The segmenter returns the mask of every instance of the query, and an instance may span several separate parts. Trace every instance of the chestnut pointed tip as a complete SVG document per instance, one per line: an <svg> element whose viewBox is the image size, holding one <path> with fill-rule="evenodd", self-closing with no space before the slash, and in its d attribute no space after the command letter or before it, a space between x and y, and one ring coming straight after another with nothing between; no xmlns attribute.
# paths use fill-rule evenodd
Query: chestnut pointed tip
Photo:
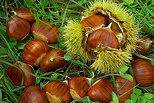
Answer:
<svg viewBox="0 0 154 103"><path fill-rule="evenodd" d="M10 12L14 13L15 16L16 14L16 12L15 11L12 11Z"/></svg>
<svg viewBox="0 0 154 103"><path fill-rule="evenodd" d="M50 61L54 61L54 58L50 58Z"/></svg>

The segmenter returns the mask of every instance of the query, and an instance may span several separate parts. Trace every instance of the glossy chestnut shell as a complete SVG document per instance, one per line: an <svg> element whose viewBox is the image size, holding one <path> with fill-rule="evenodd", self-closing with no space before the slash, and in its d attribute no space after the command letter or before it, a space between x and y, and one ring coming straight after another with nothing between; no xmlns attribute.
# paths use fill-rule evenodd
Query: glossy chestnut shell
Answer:
<svg viewBox="0 0 154 103"><path fill-rule="evenodd" d="M140 85L138 86L144 86L142 87L150 86L154 84L154 69L152 65L148 60L144 59L137 59L135 60L134 60L132 64L134 76L136 83Z"/></svg>
<svg viewBox="0 0 154 103"><path fill-rule="evenodd" d="M25 89L20 96L19 101L19 103L48 103L47 98L45 94L39 87L35 86L30 86L26 88Z"/></svg>
<svg viewBox="0 0 154 103"><path fill-rule="evenodd" d="M47 52L49 51L49 47L47 43L43 41L38 39L33 39L35 40L32 40L27 43L26 44L22 53L22 58L23 62L28 63L26 64L31 64L32 66L36 65L34 66L38 66L43 57L46 53Z"/></svg>
<svg viewBox="0 0 154 103"><path fill-rule="evenodd" d="M142 42L137 43L139 53L142 55L146 55L148 53L150 46L150 45L152 42L153 41L149 39L151 38L149 38L145 36L145 37L142 38Z"/></svg>
<svg viewBox="0 0 154 103"><path fill-rule="evenodd" d="M134 91L135 82L133 80L132 82L127 79L124 78L120 76L116 77L116 82L117 96L121 96L120 98L119 99L119 103L125 103L126 100L131 98L130 97L130 96ZM120 95L124 95L122 96ZM124 94L125 93L127 94Z"/></svg>
<svg viewBox="0 0 154 103"><path fill-rule="evenodd" d="M96 28L104 26L104 27L107 26L108 23L105 17L101 15L94 15L90 16L86 18L85 18L79 23L84 27L90 27L94 29L96 29Z"/></svg>
<svg viewBox="0 0 154 103"><path fill-rule="evenodd" d="M34 72L31 67L30 67L24 63L20 61L16 62L18 63L13 63L14 66L10 66L6 71L7 74L11 81L17 86L21 86L22 84L22 78L23 80L23 85L26 86L34 85L35 83L35 77L31 75L28 74L21 69L23 69L29 72L34 74ZM17 67L14 67L15 66Z"/></svg>
<svg viewBox="0 0 154 103"><path fill-rule="evenodd" d="M70 79L68 83L68 86L70 90L70 93L73 99L76 99L83 98L88 95L89 94L87 94L90 87L90 83L89 83L88 79L87 79L83 77L74 77Z"/></svg>
<svg viewBox="0 0 154 103"><path fill-rule="evenodd" d="M14 17L11 17L9 21L7 22L6 29L7 36L10 38L14 38L19 41L24 40L22 39L26 38L30 31L30 24L25 20L16 16L12 16Z"/></svg>
<svg viewBox="0 0 154 103"><path fill-rule="evenodd" d="M53 81L51 82L50 82L46 85L44 89L46 93L48 100L50 103L70 103L70 102L72 99L72 97L71 97L69 89L67 85L66 84L66 83L58 81Z"/></svg>
<svg viewBox="0 0 154 103"><path fill-rule="evenodd" d="M103 29L99 29L95 31L89 35L87 43L88 43L88 44L91 48L95 48L99 46L106 47L114 48L118 49L119 47L119 43L117 38L114 34L112 30L109 28L105 28Z"/></svg>
<svg viewBox="0 0 154 103"><path fill-rule="evenodd" d="M64 53L65 54L62 50L56 49L49 51L43 58L41 62L40 63L40 70L44 71L42 72L47 72L52 71L64 66L67 62L65 59L59 57L64 57Z"/></svg>
<svg viewBox="0 0 154 103"><path fill-rule="evenodd" d="M34 12L35 11L30 9L24 8L17 8L14 10L14 14L21 18L26 20L27 21L31 23L35 21L34 16L33 18Z"/></svg>
<svg viewBox="0 0 154 103"><path fill-rule="evenodd" d="M45 41L50 44L52 44L56 43L59 35L58 28L56 25L52 24L51 23L50 21L42 20L38 22L35 22L32 26L31 30L35 39L40 39Z"/></svg>
<svg viewBox="0 0 154 103"><path fill-rule="evenodd" d="M109 83L111 82L105 79L101 79L101 80L96 81L90 88L88 92L88 96L89 96L91 100L96 101L100 103L109 103L112 99L112 92L116 91L115 90L114 86L112 85L114 84Z"/></svg>

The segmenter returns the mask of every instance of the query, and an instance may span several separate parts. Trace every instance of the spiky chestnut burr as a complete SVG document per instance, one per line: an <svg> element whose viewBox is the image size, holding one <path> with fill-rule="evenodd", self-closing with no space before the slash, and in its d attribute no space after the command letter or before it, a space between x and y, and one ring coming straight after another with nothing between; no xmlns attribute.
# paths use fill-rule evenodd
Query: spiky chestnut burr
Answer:
<svg viewBox="0 0 154 103"><path fill-rule="evenodd" d="M136 26L135 20L134 20L133 16L129 14L126 10L118 6L114 3L110 1L102 0L97 0L95 1L90 3L89 8L87 8L83 14L84 16L80 23L72 20L69 20L67 25L64 28L63 34L66 46L67 46L67 51L73 54L77 54L79 53L88 61L92 63L91 66L93 69L99 73L110 73L117 72L119 71L121 66L125 65L130 63L130 61L132 58L132 52L134 52L137 47L137 42L141 41L140 40L137 34L139 30ZM97 48L92 48L87 44L89 44L88 39L90 36L90 34L95 33L97 30L106 28L109 26L112 31L113 31L114 36L113 36L109 40L105 39L101 39L102 33L101 36L96 38L95 41L100 41L102 42L98 44L100 45L94 46ZM99 22L101 22L99 20L95 19L91 19L93 23L98 24L99 24L95 29L92 26L86 27L83 24L84 18L88 18L95 15L99 15L105 17L105 19L108 23L108 25L100 25ZM112 42L116 40L112 40L113 38L115 36L118 40L118 48L114 48L111 46L107 46L107 47L102 46L103 43L109 44L110 41L111 43L112 44L116 44L112 46L117 45L117 43Z"/></svg>

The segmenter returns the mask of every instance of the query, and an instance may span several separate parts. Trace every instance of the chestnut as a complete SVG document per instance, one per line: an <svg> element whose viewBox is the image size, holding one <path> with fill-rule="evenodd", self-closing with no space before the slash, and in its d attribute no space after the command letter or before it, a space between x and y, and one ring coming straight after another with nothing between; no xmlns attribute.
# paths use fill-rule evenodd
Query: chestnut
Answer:
<svg viewBox="0 0 154 103"><path fill-rule="evenodd" d="M130 95L134 92L135 81L132 81L132 82L127 79L124 78L120 76L116 77L116 84L117 96L121 96L120 98L119 99L119 103L126 103L124 102L128 99L130 99ZM120 95L124 95L122 96ZM124 94L125 93L127 94Z"/></svg>
<svg viewBox="0 0 154 103"><path fill-rule="evenodd" d="M119 47L119 43L117 37L115 36L113 31L109 28L104 28L102 29L98 29L94 31L94 32L89 35L88 40L87 42L90 47L92 48L96 48L100 46L101 47L107 47L114 48L118 49Z"/></svg>
<svg viewBox="0 0 154 103"><path fill-rule="evenodd" d="M17 8L13 11L14 13L14 14L21 18L26 20L27 21L31 23L35 21L34 16L33 18L34 12L35 11L30 9L24 8Z"/></svg>
<svg viewBox="0 0 154 103"><path fill-rule="evenodd" d="M153 41L149 39L151 38L149 38L145 36L145 37L142 38L142 42L137 43L138 49L136 50L140 52L139 53L142 55L146 55L147 54L150 47L150 45L152 42Z"/></svg>
<svg viewBox="0 0 154 103"><path fill-rule="evenodd" d="M88 96L89 96L91 100L96 101L98 101L100 103L109 103L112 99L112 92L116 91L115 90L114 86L112 85L114 84L109 83L111 82L105 79L101 79L97 81L90 87L90 89L88 91Z"/></svg>
<svg viewBox="0 0 154 103"><path fill-rule="evenodd" d="M39 87L35 86L30 86L26 88L25 89L20 96L19 101L19 103L48 103L47 98L44 92L45 91L42 91Z"/></svg>
<svg viewBox="0 0 154 103"><path fill-rule="evenodd" d="M83 27L90 27L94 29L96 29L102 26L105 26L103 27L107 26L108 23L105 17L101 15L91 15L93 16L88 16L88 17L83 19L80 23Z"/></svg>
<svg viewBox="0 0 154 103"><path fill-rule="evenodd" d="M52 44L56 43L59 35L58 28L56 25L52 24L51 23L50 21L42 20L34 23L33 24L31 30L35 39L40 39L45 41L50 44Z"/></svg>
<svg viewBox="0 0 154 103"><path fill-rule="evenodd" d="M6 32L8 37L10 38L14 38L18 41L20 41L27 37L28 33L29 35L30 29L30 24L25 20L16 16L14 16L10 18L6 25Z"/></svg>
<svg viewBox="0 0 154 103"><path fill-rule="evenodd" d="M37 39L34 39L32 40L27 43L26 44L24 47L23 51L22 52L22 58L23 62L24 62L33 66L38 66L39 65L41 60L42 60L43 56L45 56L46 52L50 51L49 50L49 47L47 43L41 40Z"/></svg>
<svg viewBox="0 0 154 103"><path fill-rule="evenodd" d="M59 57L64 57L64 53L65 54L62 50L57 49L53 49L55 50L52 50L47 53L46 54L42 59L42 61L40 63L40 70L44 71L42 72L47 72L52 71L64 66L68 61L67 61L64 59Z"/></svg>
<svg viewBox="0 0 154 103"><path fill-rule="evenodd" d="M73 99L76 99L83 98L88 95L89 94L87 94L90 87L90 83L89 83L88 79L87 79L83 77L74 77L70 79L68 83L68 86L70 90L70 93Z"/></svg>
<svg viewBox="0 0 154 103"><path fill-rule="evenodd" d="M64 82L56 81L52 81L47 84L46 85L44 89L46 93L48 100L50 103L71 103L69 102L73 99L72 98L70 94L70 92L66 83Z"/></svg>
<svg viewBox="0 0 154 103"><path fill-rule="evenodd" d="M14 84L14 85L19 86L21 86L22 84L22 78L23 80L23 84L24 86L28 86L36 84L35 83L35 77L31 75L28 74L21 69L23 69L29 72L34 74L34 73L33 69L24 63L20 61L16 62L18 63L13 63L14 66L9 66L9 67L6 71L6 73L10 79ZM15 66L17 67L14 67Z"/></svg>
<svg viewBox="0 0 154 103"><path fill-rule="evenodd" d="M144 59L137 59L133 61L132 64L133 71L135 80L138 85L139 83L139 86L146 87L146 86L150 86L154 84L154 69L152 65L148 60Z"/></svg>
<svg viewBox="0 0 154 103"><path fill-rule="evenodd" d="M121 3L124 1L122 0L117 0Z"/></svg>

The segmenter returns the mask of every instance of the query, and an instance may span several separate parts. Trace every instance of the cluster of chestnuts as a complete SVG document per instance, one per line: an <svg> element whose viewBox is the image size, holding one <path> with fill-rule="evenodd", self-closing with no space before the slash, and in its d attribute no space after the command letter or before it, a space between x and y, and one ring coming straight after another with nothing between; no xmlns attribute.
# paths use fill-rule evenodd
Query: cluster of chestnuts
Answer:
<svg viewBox="0 0 154 103"><path fill-rule="evenodd" d="M82 98L86 96L88 96L92 99L91 100L100 102L101 103L109 103L112 99L112 92L116 91L115 90L114 86L109 81L105 79L101 79L97 81L91 86L90 87L90 82L87 78L81 77L74 77L69 80L68 85L64 82L54 81L50 82L46 85L44 89L47 94L48 100L51 100L50 103L55 103L53 102L52 102L54 97L55 98L58 97L59 98L58 101L63 101L65 103L69 103L72 99L78 99ZM60 102L54 102L57 103L62 103Z"/></svg>
<svg viewBox="0 0 154 103"><path fill-rule="evenodd" d="M39 103L48 103L45 93L38 87L32 85L35 85L35 76L33 76L34 72L34 71L31 66L39 66L40 64L40 70L44 72L54 71L55 70L66 65L67 61L62 58L59 58L64 56L64 51L58 49L50 50L48 44L52 44L57 43L58 35L59 37L58 27L50 22L45 20L37 21L36 22L33 16L35 13L33 10L24 8L18 8L13 11L14 15L11 17L7 23L6 28L7 37L16 39L17 41L21 41L27 37L30 33L31 32L34 38L34 39L26 43L22 52L22 61L19 61L8 67L6 71L6 73L14 85L18 86L22 86L22 85L27 87L23 92L20 97L19 103L33 103L31 102ZM29 72L30 73L32 74L30 76ZM27 100L27 96L28 94L28 98Z"/></svg>
<svg viewBox="0 0 154 103"><path fill-rule="evenodd" d="M32 40L27 43L26 44L22 53L22 61L33 66L37 66L40 65L42 71L47 72L53 70L54 70L65 65L66 63L67 62L63 59L58 57L62 57L64 56L64 52L60 50L56 49L51 51L48 45L48 44L52 44L57 43L58 35L59 37L58 27L50 22L45 20L37 21L36 22L32 14L35 14L34 10L22 8L18 8L14 10L14 16L11 17L7 24L7 29L6 27L7 34L9 38L14 38L18 41L20 41L27 37L27 36L30 32L31 31L33 35L34 39L35 40Z"/></svg>
<svg viewBox="0 0 154 103"><path fill-rule="evenodd" d="M114 30L111 30L111 23L110 26L106 27L108 24L108 23L105 17L101 15L93 15L91 16L90 16L82 20L80 23L83 27L92 28L93 30L93 32L89 34L88 38L87 39L87 43L90 48L102 48L107 49L108 47L110 48L114 48L118 49L119 47L119 42L118 38L117 38L115 33ZM95 22L96 21L98 22Z"/></svg>
<svg viewBox="0 0 154 103"><path fill-rule="evenodd" d="M23 72L21 72L25 70L33 74L34 74L34 72L30 66L27 65L29 64L32 66L39 66L40 64L40 70L42 70L44 72L48 72L64 66L67 62L67 61L59 57L63 57L65 53L61 50L58 49L50 50L48 44L52 44L57 43L58 35L59 37L58 27L50 22L45 20L43 20L36 22L33 16L33 15L35 12L33 10L24 8L18 8L14 10L14 16L11 17L7 24L7 28L6 29L7 35L9 38L13 38L17 40L18 41L20 41L27 37L27 36L30 32L31 31L34 37L34 39L26 43L22 52L22 61L16 62L18 63L13 63L14 66L10 66L7 70L7 73L10 78L15 85L21 85L22 77L23 76L24 76L24 80L23 84L24 86L28 86L34 84L35 79L33 76L26 74L28 73ZM18 75L16 76L14 78L14 75Z"/></svg>
<svg viewBox="0 0 154 103"><path fill-rule="evenodd" d="M14 38L18 41L20 41L26 38L31 31L35 39L40 39L47 42L47 43L51 44L56 43L59 35L58 28L56 25L50 23L52 22L44 20L39 21L35 21L34 17L32 16L36 13L33 10L24 8L18 8L13 11L14 13L14 14L8 21L6 26L7 28L6 27L7 36L10 38Z"/></svg>
<svg viewBox="0 0 154 103"><path fill-rule="evenodd" d="M117 77L116 78L116 82L117 96L119 96L119 102L121 103L125 103L125 100L129 99L131 94L134 92L135 85L138 85L142 87L146 87L154 85L154 68L150 62L150 61L145 59L139 58L137 59L135 59L132 63L132 67L133 71L134 79L132 82L124 78L119 76ZM123 96L120 96L121 95Z"/></svg>
<svg viewBox="0 0 154 103"><path fill-rule="evenodd" d="M140 86L145 87L154 85L154 68L150 62L149 60L141 58L142 57L134 56L134 61L132 63L133 72L135 81L136 81L136 85L137 84ZM142 42L139 42L137 43L138 47L136 50L137 53L144 56L147 55L148 52L150 47L153 42L152 41L149 37L145 36L142 37Z"/></svg>
<svg viewBox="0 0 154 103"><path fill-rule="evenodd" d="M86 97L84 96L89 96L91 100L96 101L100 103L110 103L108 102L112 101L112 92L117 92L118 97L120 95L121 95L126 92L130 89L133 89L121 97L120 98L120 103L124 103L124 100L129 99L130 96L134 89L133 88L135 84L133 83L135 82L130 82L130 81L121 77L117 77L116 86L116 88L109 80L105 79L102 79L98 80L92 85L89 84L91 83L89 79L82 77L74 77L70 79L68 83L66 81L64 82L56 81L52 81L45 85L44 90L44 92L39 89L39 87L35 86L30 86L25 89L20 96L20 100L19 98L20 103L24 103L26 102L21 102L26 100L27 97L29 102L34 100L35 102L36 103L41 103L44 98L45 103L48 98L48 100L51 103L69 103L74 99L78 99ZM46 97L45 95L46 93ZM47 97L47 99L45 98ZM31 98L32 97L34 98ZM39 99L36 99L37 98Z"/></svg>
<svg viewBox="0 0 154 103"><path fill-rule="evenodd" d="M15 63L7 69L6 73L12 82L17 86L26 86L25 90L21 94L19 99L19 103L48 103L48 101L51 103L69 103L74 99L78 99L83 98L88 95L92 101L96 101L100 103L109 103L112 99L112 92L115 92L119 98L120 103L124 103L130 96L134 91L134 87L137 83L140 86L150 86L154 84L154 68L148 60L140 58L133 61L132 64L134 78L133 82L130 81L120 76L116 76L116 85L114 86L109 80L105 79L101 79L97 81L91 85L91 81L84 77L74 77L69 80L68 83L64 82L56 81L52 81L46 84L43 91L39 87L35 86L35 80L34 71L30 66L40 66L40 71L46 72L53 71L64 66L69 62L64 59L59 57L64 57L65 53L64 51L58 49L50 50L51 48L47 45L56 43L59 35L58 27L50 22L45 20L35 21L33 16L35 13L32 9L18 8L14 10L14 16L11 17L7 24L6 30L8 38L14 38L18 41L25 39L31 32L34 38L34 39L27 42L22 52L22 60ZM91 28L92 32L89 31L88 36L85 41L87 42L86 47L94 50L105 49L109 49L113 50L120 49L123 42L123 39L118 38L120 34L121 30L115 25L117 24L107 22L107 18L101 15L92 15L87 18L83 19L80 24L87 29ZM148 38L144 38L145 43L147 41L149 42L145 46L144 42L138 44L140 53L143 55L148 51L143 48L148 48L150 43ZM97 22L91 22L93 21L99 21ZM31 73L31 75L28 74Z"/></svg>

